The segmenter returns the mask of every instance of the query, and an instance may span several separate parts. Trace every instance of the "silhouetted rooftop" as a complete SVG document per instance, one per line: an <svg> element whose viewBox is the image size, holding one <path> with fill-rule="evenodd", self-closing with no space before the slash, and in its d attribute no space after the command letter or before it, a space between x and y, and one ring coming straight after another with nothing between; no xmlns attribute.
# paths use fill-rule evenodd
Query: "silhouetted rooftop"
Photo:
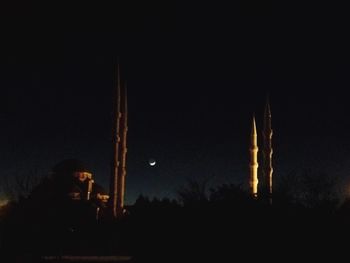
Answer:
<svg viewBox="0 0 350 263"><path fill-rule="evenodd" d="M89 170L85 164L81 161L77 159L65 159L54 166L52 171L53 171L54 174L69 174L75 172L89 172Z"/></svg>

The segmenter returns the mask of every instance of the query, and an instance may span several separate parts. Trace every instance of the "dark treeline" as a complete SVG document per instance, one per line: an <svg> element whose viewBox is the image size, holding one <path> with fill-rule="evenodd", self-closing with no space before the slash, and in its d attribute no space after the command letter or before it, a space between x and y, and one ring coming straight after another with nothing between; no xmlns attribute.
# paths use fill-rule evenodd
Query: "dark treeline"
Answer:
<svg viewBox="0 0 350 263"><path fill-rule="evenodd" d="M346 240L350 233L350 204L348 200L340 201L333 189L334 183L325 175L316 176L305 174L301 176L294 176L292 181L287 177L279 183L279 192L274 193L272 205L263 195L254 200L240 185L230 184L223 184L208 190L205 186L195 181L189 181L186 187L178 191L178 200L150 198L141 195L132 206L127 207L125 215L122 219L116 220L105 218L97 220L89 214L88 205L83 203L76 205L66 204L59 206L44 202L38 203L31 200L30 196L10 203L1 210L1 254L5 261L0 262L37 262L42 255L132 255L135 262L186 262L190 260L212 260L218 262L229 260L265 260L274 261L318 259L329 255L334 260L346 252Z"/></svg>

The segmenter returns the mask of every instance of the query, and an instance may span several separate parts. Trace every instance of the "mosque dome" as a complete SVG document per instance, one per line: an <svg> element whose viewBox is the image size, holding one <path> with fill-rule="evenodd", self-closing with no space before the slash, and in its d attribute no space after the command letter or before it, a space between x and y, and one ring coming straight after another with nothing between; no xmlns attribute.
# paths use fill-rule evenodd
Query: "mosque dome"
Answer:
<svg viewBox="0 0 350 263"><path fill-rule="evenodd" d="M54 176L61 175L70 175L75 172L90 172L86 165L81 161L77 159L65 159L54 166L52 170Z"/></svg>

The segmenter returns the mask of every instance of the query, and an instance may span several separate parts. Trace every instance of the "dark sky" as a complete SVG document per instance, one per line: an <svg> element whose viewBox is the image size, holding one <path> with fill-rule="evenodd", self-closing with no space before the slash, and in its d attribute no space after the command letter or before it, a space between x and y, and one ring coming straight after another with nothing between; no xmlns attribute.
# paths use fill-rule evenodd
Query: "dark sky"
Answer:
<svg viewBox="0 0 350 263"><path fill-rule="evenodd" d="M172 196L187 178L212 178L212 183L233 182L246 182L248 174L248 147L252 113L256 114L258 129L262 127L262 116L266 95L270 94L273 121L275 157L275 176L281 176L293 170L311 169L341 176L346 182L350 167L350 127L348 93L350 68L347 35L348 22L340 7L316 6L280 6L260 4L236 4L232 6L160 5L149 3L141 5L125 4L113 7L105 6L35 6L9 7L4 11L2 26L0 120L0 177L20 175L36 169L43 173L49 172L53 165L66 158L78 158L87 163L99 182L107 186L109 173L111 128L112 90L115 86L115 72L117 56L121 62L122 74L128 83L129 113L127 198L130 203L140 192L152 196ZM151 168L147 163L148 158L155 158L158 164Z"/></svg>

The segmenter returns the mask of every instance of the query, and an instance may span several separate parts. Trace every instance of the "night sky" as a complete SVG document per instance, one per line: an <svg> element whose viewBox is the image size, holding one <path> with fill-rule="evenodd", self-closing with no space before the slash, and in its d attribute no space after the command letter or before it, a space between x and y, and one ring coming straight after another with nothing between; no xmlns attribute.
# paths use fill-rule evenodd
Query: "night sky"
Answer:
<svg viewBox="0 0 350 263"><path fill-rule="evenodd" d="M211 177L211 184L231 182L248 184L248 149L252 114L256 115L258 130L262 128L263 110L267 93L270 97L272 116L275 178L296 170L311 169L315 171L323 171L348 181L350 169L350 127L348 90L350 83L349 42L346 15L327 7L309 7L236 4L232 7L216 6L195 6L163 5L147 3L142 6L122 5L115 7L100 6L42 7L44 12L33 6L9 7L3 15L0 86L0 177L24 175L32 169L46 175L56 163L67 158L77 158L87 163L98 182L107 187L110 173L112 112L112 93L115 86L116 62L119 57L123 79L127 79L129 107L127 202L131 204L140 193L150 196L173 197L176 191L189 178L200 180ZM154 158L158 163L151 168L148 163L148 158Z"/></svg>

